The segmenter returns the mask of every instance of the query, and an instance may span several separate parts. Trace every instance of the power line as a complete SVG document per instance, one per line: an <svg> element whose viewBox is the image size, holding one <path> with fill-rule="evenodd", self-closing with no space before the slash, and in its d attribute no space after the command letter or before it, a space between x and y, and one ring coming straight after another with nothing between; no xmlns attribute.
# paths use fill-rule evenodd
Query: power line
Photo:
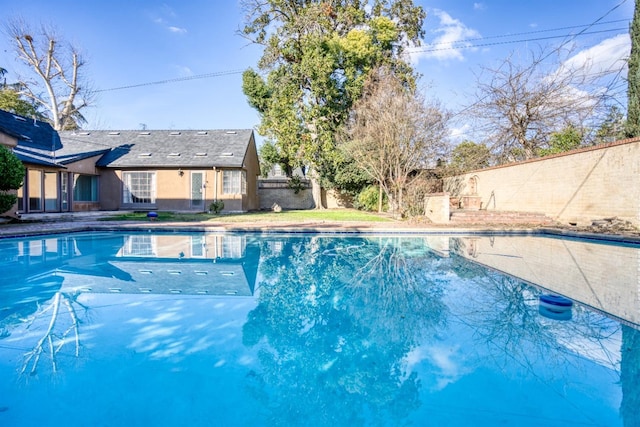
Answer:
<svg viewBox="0 0 640 427"><path fill-rule="evenodd" d="M178 82L192 80L202 79L222 76L227 75L237 74L241 74L244 70L231 70L227 71L215 72L197 75L182 77L151 82L142 83L129 85L106 89L100 89L92 91L94 92L104 92L128 89L147 86L158 85Z"/></svg>
<svg viewBox="0 0 640 427"><path fill-rule="evenodd" d="M571 36L571 34L567 34L545 37L526 39L503 41L505 42L495 42L472 45L463 45L467 42L511 37L529 34L533 34L579 28L585 27L585 25L575 25L541 30L475 38L464 39L456 41L454 46L416 50L411 50L411 53L432 52L445 50L464 49L496 45L527 42L544 40ZM105 89L100 89L94 90L94 93L116 91L141 87L175 83L184 81L204 79L228 75L240 74L245 70L229 70L176 78L128 85ZM628 18L627 19L616 20L601 22L596 21L588 26L587 28L597 25L602 25L623 22L629 22ZM616 31L626 30L626 28L611 29L589 32L578 33L577 35L593 34ZM444 42L431 45L433 46L444 45L449 43Z"/></svg>
<svg viewBox="0 0 640 427"><path fill-rule="evenodd" d="M601 16L577 33L573 34L565 35L569 38L564 41L556 48L552 50L535 63L532 67L540 63L550 57L555 52L559 51L571 41L577 37L586 33L588 29L596 25L614 11L624 4L628 0L623 0L611 8ZM453 114L452 118L459 116L467 112L486 99L490 95L485 95L485 96L476 101L454 114Z"/></svg>
<svg viewBox="0 0 640 427"><path fill-rule="evenodd" d="M465 49L498 45L526 42L546 40L561 38L572 36L570 33L561 35L542 37L516 40L495 42L479 44L463 45L458 46L458 43L465 43L462 41L454 42L452 46L439 48L416 50L411 50L410 53L430 52L460 49ZM611 29L588 32L583 32L577 35L586 35L626 30L626 28L615 28Z"/></svg>
<svg viewBox="0 0 640 427"><path fill-rule="evenodd" d="M455 42L456 43L464 43L474 41L487 40L499 38L505 38L531 34L535 34L565 30L581 28L591 24L582 24L584 25L575 25L571 26L559 27L548 29L514 33L499 35L487 36L472 38L462 39ZM622 19L618 20L608 21L590 25L603 25L616 23L623 22L630 22L630 19ZM439 42L431 45L431 46L444 45L450 44L450 42Z"/></svg>

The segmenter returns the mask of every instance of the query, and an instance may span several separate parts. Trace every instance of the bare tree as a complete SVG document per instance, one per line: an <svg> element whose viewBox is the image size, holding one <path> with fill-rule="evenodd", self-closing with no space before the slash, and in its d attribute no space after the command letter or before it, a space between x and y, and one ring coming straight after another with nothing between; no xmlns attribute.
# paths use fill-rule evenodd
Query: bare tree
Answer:
<svg viewBox="0 0 640 427"><path fill-rule="evenodd" d="M35 104L44 108L53 127L57 130L78 128L80 124L86 121L80 111L90 105L93 97L88 85L83 80L82 71L86 63L78 48L71 44L63 41L58 37L53 29L42 25L36 34L29 25L20 19L13 19L6 24L5 31L13 43L18 59L28 66L38 79L18 78L20 94Z"/></svg>
<svg viewBox="0 0 640 427"><path fill-rule="evenodd" d="M403 196L411 182L416 181L437 158L445 151L448 115L437 102L428 103L418 94L404 85L386 68L381 68L372 74L365 86L364 96L354 107L348 127L346 141L342 146L343 151L355 161L379 186L387 196L392 210L401 213L404 209Z"/></svg>
<svg viewBox="0 0 640 427"><path fill-rule="evenodd" d="M512 56L506 59L496 68L483 68L483 72L477 77L477 91L473 105L467 111L478 120L477 128L488 141L487 145L491 147L501 162L533 158L538 155L538 150L547 146L551 134L570 125L581 127L600 105L601 97L590 88L589 74L585 65L575 67L569 66L561 61L550 67L556 71L546 72L549 67L545 61L553 55L542 53L531 53L531 60L525 64L518 63Z"/></svg>

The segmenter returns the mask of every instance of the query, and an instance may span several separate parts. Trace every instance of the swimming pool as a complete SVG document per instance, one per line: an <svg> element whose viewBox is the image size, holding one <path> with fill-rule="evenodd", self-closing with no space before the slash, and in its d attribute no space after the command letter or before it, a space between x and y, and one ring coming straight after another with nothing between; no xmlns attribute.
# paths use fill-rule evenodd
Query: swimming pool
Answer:
<svg viewBox="0 0 640 427"><path fill-rule="evenodd" d="M359 425L536 426L634 426L640 394L638 371L640 364L640 247L532 236L367 235L101 232L0 240L0 425L150 425L355 426ZM549 311L540 305L540 295L560 294L574 301L569 310Z"/></svg>

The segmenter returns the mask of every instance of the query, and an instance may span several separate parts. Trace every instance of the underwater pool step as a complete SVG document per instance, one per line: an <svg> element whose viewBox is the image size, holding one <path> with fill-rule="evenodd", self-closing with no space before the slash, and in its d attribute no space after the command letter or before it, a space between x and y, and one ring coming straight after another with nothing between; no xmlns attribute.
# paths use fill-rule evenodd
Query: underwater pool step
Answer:
<svg viewBox="0 0 640 427"><path fill-rule="evenodd" d="M450 212L450 220L452 223L475 224L520 224L543 225L550 225L556 222L544 214L540 213L530 212L500 211L472 210L457 209Z"/></svg>

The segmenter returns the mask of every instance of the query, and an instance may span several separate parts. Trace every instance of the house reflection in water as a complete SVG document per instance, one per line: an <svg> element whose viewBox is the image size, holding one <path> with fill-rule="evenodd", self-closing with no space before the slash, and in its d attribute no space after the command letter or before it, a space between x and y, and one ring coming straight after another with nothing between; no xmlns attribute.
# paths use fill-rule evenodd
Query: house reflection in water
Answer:
<svg viewBox="0 0 640 427"><path fill-rule="evenodd" d="M108 263L131 276L132 281L123 283L121 288L91 286L91 292L111 292L173 294L226 295L249 296L254 295L260 249L257 245L247 248L247 236L229 234L225 235L207 234L178 235L166 234L133 234L125 237L124 245Z"/></svg>
<svg viewBox="0 0 640 427"><path fill-rule="evenodd" d="M30 282L46 276L58 278L57 283L65 291L100 293L153 294L220 295L229 296L253 296L255 289L260 249L257 244L247 244L247 237L242 235L197 233L188 234L148 233L135 233L123 235L113 235L100 233L93 235L85 234L34 239L17 243L14 260L22 274L19 281ZM29 277L24 277L25 266Z"/></svg>

